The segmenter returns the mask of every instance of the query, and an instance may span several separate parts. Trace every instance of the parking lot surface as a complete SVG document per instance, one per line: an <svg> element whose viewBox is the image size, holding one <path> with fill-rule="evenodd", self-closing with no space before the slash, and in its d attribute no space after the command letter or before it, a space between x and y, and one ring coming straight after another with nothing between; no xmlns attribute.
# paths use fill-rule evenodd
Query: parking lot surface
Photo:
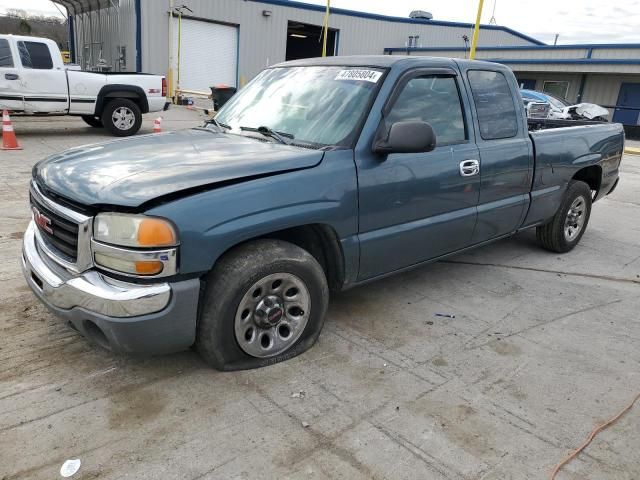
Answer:
<svg viewBox="0 0 640 480"><path fill-rule="evenodd" d="M115 356L92 345L53 317L35 298L24 283L20 269L21 237L29 219L27 186L33 164L45 156L73 146L111 139L104 132L87 127L80 119L68 118L13 119L22 151L0 153L0 479L57 479L64 460L78 458L83 462L74 479L251 479L256 478L363 479L547 479L553 466L583 441L592 428L615 414L640 391L640 157L625 156L617 192L595 205L587 232L575 250L561 257L538 248L533 230L445 261L332 296L328 318L318 343L309 352L284 363L254 371L223 373L208 369L193 351L150 359ZM604 432L558 475L558 479L636 479L640 477L640 403ZM176 108L164 113L164 130L187 128L202 123L200 114ZM151 133L153 117L146 117L141 133Z"/></svg>

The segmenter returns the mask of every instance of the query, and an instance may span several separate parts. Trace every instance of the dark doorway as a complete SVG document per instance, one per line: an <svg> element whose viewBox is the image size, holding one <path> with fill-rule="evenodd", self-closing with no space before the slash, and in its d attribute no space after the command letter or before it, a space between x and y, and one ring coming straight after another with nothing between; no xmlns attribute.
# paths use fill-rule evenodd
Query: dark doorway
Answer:
<svg viewBox="0 0 640 480"><path fill-rule="evenodd" d="M640 83L622 83L621 87L620 87L618 99L615 108L613 118L613 122L634 126L640 125Z"/></svg>
<svg viewBox="0 0 640 480"><path fill-rule="evenodd" d="M522 79L518 78L517 80L518 84L521 89L534 90L535 90L536 83L536 79Z"/></svg>
<svg viewBox="0 0 640 480"><path fill-rule="evenodd" d="M322 37L323 27L295 22L289 20L287 32L286 57L287 61L292 60L316 57L322 57L323 40ZM327 37L327 56L334 56L336 52L337 29L329 29Z"/></svg>

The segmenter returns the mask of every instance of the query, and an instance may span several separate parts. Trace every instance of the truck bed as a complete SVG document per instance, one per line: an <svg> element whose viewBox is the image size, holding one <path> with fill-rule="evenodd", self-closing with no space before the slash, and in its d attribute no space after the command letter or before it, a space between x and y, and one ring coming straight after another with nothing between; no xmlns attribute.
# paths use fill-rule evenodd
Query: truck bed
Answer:
<svg viewBox="0 0 640 480"><path fill-rule="evenodd" d="M532 141L535 154L535 167L531 193L531 206L525 222L525 226L535 225L552 217L560 204L566 187L578 171L584 172L581 180L589 183L592 187L594 202L611 192L616 186L620 164L624 147L624 132L621 124L605 122L584 122L565 120L544 120L546 128L531 131L529 135Z"/></svg>
<svg viewBox="0 0 640 480"><path fill-rule="evenodd" d="M605 124L610 122L582 120L552 119L541 118L527 118L529 132L534 131L577 126Z"/></svg>

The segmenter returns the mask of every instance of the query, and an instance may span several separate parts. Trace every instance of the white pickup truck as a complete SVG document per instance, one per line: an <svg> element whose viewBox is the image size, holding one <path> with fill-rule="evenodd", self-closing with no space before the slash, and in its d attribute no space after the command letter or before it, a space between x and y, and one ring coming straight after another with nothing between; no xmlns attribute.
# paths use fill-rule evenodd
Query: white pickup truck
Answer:
<svg viewBox="0 0 640 480"><path fill-rule="evenodd" d="M97 73L74 70L63 63L59 48L54 41L43 38L8 35L0 35L0 109L6 109L19 114L60 115L80 116L90 126L98 128L103 127L116 137L133 135L140 129L143 113L159 111L165 109L166 81L164 76L133 73Z"/></svg>

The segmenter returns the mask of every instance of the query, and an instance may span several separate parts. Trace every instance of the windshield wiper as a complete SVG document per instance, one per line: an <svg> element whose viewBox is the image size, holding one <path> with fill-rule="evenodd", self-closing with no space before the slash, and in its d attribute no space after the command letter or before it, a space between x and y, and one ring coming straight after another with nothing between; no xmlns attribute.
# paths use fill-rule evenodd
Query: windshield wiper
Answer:
<svg viewBox="0 0 640 480"><path fill-rule="evenodd" d="M256 132L261 134L275 139L281 143L286 145L290 145L291 141L285 140L285 137L292 140L295 138L294 135L285 132L281 132L275 131L270 128L266 126L253 127L249 127L241 126L239 130L246 131Z"/></svg>
<svg viewBox="0 0 640 480"><path fill-rule="evenodd" d="M212 124L219 128L222 131L226 130L230 130L233 128L232 127L226 124L219 122L214 118L213 117L205 121L205 125Z"/></svg>

